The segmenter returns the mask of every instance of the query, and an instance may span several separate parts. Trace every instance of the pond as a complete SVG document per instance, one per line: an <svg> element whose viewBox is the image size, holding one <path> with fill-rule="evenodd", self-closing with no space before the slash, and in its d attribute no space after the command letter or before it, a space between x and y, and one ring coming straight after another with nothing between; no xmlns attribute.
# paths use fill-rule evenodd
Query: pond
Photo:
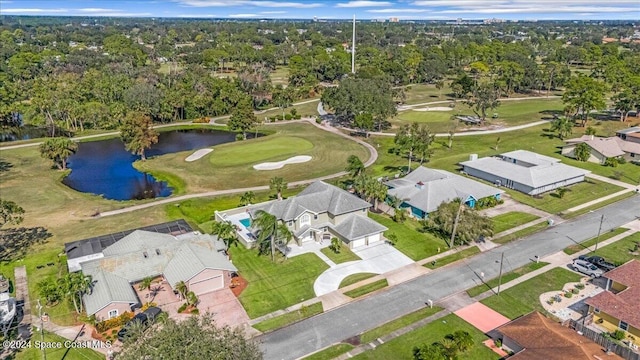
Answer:
<svg viewBox="0 0 640 360"><path fill-rule="evenodd" d="M78 151L69 158L68 167L73 171L63 180L64 184L78 191L101 195L105 198L115 200L127 200L171 196L172 190L166 182L157 180L149 174L141 172L134 168L132 164L141 157L132 154L124 149L124 145L119 138L105 140L79 143ZM159 142L146 152L147 157L183 151L193 150L234 141L237 134L231 132L205 129L191 129L160 132Z"/></svg>

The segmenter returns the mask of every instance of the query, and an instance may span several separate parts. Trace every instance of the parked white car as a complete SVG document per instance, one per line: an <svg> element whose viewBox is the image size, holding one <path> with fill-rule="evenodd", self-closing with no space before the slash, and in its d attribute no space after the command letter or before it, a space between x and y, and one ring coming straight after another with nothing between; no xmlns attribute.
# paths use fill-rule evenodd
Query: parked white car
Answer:
<svg viewBox="0 0 640 360"><path fill-rule="evenodd" d="M577 259L573 261L573 268L577 271L589 276L593 278L602 276L604 273L604 271L588 261Z"/></svg>

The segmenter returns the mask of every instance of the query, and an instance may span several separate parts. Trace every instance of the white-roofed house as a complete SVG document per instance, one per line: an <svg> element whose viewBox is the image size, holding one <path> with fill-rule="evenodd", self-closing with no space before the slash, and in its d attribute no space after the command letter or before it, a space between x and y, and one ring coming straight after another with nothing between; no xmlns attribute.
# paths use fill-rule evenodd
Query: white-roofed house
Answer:
<svg viewBox="0 0 640 360"><path fill-rule="evenodd" d="M389 187L388 196L395 196L403 201L400 207L409 209L412 216L422 219L426 218L428 214L436 210L440 204L449 202L459 199L472 208L476 206L477 202L490 197L500 201L500 195L505 192L493 186L486 185L477 181L444 170L432 169L420 166L405 177L384 182Z"/></svg>
<svg viewBox="0 0 640 360"><path fill-rule="evenodd" d="M517 190L526 194L535 195L584 181L585 176L589 171L560 163L559 159L524 150L517 150L495 156L469 160L460 163L465 173L504 187Z"/></svg>

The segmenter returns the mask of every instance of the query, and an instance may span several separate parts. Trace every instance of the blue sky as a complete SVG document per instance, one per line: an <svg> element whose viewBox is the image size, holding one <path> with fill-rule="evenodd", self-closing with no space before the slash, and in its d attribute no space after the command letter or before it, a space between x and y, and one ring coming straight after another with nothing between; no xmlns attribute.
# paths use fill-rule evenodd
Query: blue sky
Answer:
<svg viewBox="0 0 640 360"><path fill-rule="evenodd" d="M402 19L425 19L444 20L460 18L467 19L499 18L506 19L614 19L623 19L636 20L640 19L640 0L463 0L384 0L361 1L335 0L191 0L68 0L62 1L0 0L0 15L33 15L171 17L234 18L254 19L271 18L313 18L340 19L349 18L354 14L361 19L387 19L391 17Z"/></svg>

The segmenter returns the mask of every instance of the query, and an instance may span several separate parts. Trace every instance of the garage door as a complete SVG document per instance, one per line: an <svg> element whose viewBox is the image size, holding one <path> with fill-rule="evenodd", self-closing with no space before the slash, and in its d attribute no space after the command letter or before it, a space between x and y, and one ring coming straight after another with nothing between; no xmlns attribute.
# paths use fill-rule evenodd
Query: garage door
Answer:
<svg viewBox="0 0 640 360"><path fill-rule="evenodd" d="M189 284L189 290L194 292L196 295L200 295L220 289L224 287L223 277L220 275L211 278Z"/></svg>
<svg viewBox="0 0 640 360"><path fill-rule="evenodd" d="M366 245L365 238L360 238L362 239L358 239L351 242L351 248L354 248Z"/></svg>
<svg viewBox="0 0 640 360"><path fill-rule="evenodd" d="M381 240L381 238L380 234L377 234L369 236L368 243L371 244L377 242Z"/></svg>

